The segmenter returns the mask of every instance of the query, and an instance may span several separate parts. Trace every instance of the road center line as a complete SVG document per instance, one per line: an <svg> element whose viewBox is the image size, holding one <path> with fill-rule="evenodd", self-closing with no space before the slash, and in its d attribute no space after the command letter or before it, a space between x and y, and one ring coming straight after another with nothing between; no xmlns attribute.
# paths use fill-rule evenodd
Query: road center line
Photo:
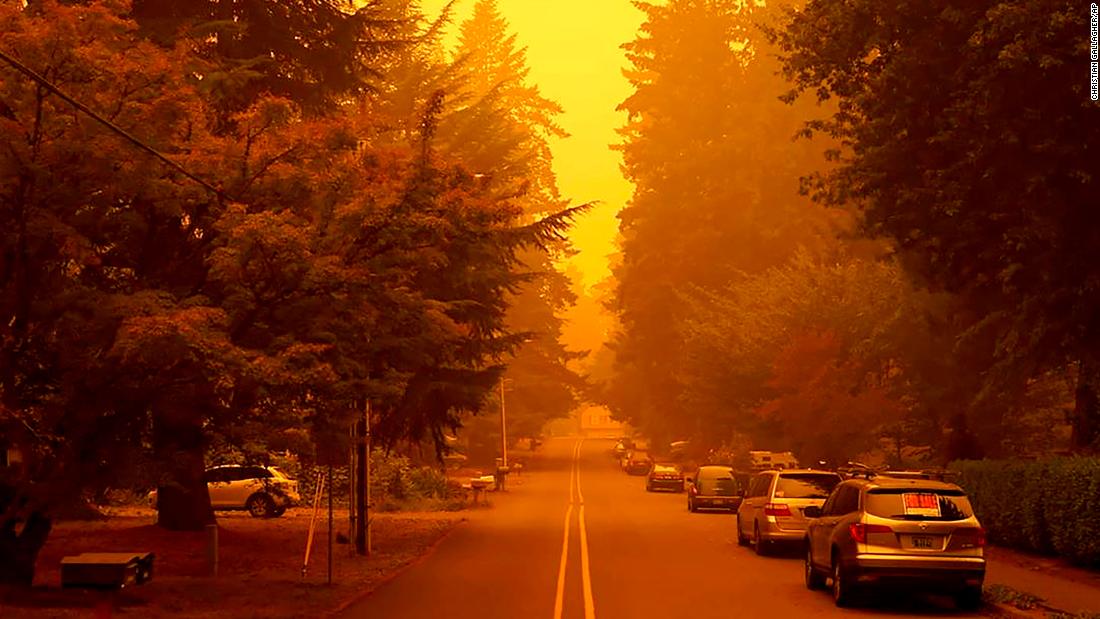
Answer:
<svg viewBox="0 0 1100 619"><path fill-rule="evenodd" d="M574 503L574 493L577 488L580 440L574 446L569 476L569 492L567 508L564 521L562 550L560 558L556 589L553 619L561 619L563 610L568 554L570 521Z"/></svg>
<svg viewBox="0 0 1100 619"><path fill-rule="evenodd" d="M583 584L585 612L585 619L595 619L595 614L593 594L589 566L589 557L586 528L584 516L584 507L583 502L579 509L579 524L581 551L581 560Z"/></svg>
<svg viewBox="0 0 1100 619"><path fill-rule="evenodd" d="M582 582L583 584L585 619L595 619L594 601L592 587L589 564L589 552L585 519L584 514L585 510L583 494L580 479L580 450L584 440L583 437L577 444L575 458L576 489L579 506L578 514L579 524Z"/></svg>
<svg viewBox="0 0 1100 619"><path fill-rule="evenodd" d="M570 502L565 515L563 542L556 588L556 593L554 611L554 619L561 619L563 608L564 589L566 573L570 522L573 507Z"/></svg>

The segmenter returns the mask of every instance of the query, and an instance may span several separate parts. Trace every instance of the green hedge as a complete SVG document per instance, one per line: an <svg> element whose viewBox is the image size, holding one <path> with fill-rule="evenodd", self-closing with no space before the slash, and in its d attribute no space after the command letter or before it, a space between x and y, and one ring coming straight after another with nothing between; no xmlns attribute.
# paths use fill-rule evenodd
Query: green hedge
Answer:
<svg viewBox="0 0 1100 619"><path fill-rule="evenodd" d="M954 462L950 467L959 473L958 482L968 493L976 511L992 542L1005 546L1047 554L1055 554L1080 564L1100 567L1100 458L1054 458L1031 461L991 460Z"/></svg>

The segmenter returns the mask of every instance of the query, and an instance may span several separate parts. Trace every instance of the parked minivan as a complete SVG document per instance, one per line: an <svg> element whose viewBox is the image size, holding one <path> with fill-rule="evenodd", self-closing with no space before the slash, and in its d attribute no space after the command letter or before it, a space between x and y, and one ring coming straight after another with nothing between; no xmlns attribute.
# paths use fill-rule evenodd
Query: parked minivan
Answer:
<svg viewBox="0 0 1100 619"><path fill-rule="evenodd" d="M699 468L692 478L687 501L688 511L695 512L700 508L723 509L735 512L742 499L742 487L730 466L707 465Z"/></svg>
<svg viewBox="0 0 1100 619"><path fill-rule="evenodd" d="M836 472L806 469L764 471L754 475L749 484L746 494L737 511L737 537L739 545L752 545L757 554L765 555L775 543L801 543L804 539L807 521L804 509L811 506L821 507L835 486L843 480Z"/></svg>

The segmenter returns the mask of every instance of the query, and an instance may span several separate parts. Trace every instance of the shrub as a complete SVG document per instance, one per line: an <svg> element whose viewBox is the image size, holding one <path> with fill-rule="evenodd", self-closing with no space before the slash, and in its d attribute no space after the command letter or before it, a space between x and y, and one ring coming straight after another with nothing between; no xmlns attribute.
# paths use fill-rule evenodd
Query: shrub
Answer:
<svg viewBox="0 0 1100 619"><path fill-rule="evenodd" d="M955 462L950 466L959 473L958 483L967 490L978 516L993 542L1006 546L1047 554L1056 554L1077 563L1093 566L1100 565L1100 520L1094 516L1100 512L1100 459L1075 457L1027 461L984 460Z"/></svg>
<svg viewBox="0 0 1100 619"><path fill-rule="evenodd" d="M430 467L412 467L408 458L376 448L371 455L371 499L380 511L398 511L403 503L411 505L426 499L447 499L456 496L443 473ZM295 458L276 457L272 462L298 481L303 506L311 505L319 474L327 474L328 467L303 465ZM334 500L343 506L347 503L349 488L349 470L347 465L333 468ZM462 488L458 488L459 496Z"/></svg>

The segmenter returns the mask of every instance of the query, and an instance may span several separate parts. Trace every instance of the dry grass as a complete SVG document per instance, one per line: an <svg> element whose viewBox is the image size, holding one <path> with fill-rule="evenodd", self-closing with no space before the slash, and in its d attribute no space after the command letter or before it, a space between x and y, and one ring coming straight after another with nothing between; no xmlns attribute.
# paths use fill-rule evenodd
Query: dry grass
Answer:
<svg viewBox="0 0 1100 619"><path fill-rule="evenodd" d="M277 519L255 519L241 513L219 514L220 572L217 578L206 577L204 533L170 533L155 527L152 510L131 508L114 512L107 521L60 523L39 557L36 585L33 589L0 591L0 617L40 618L133 617L255 618L318 617L380 584L402 567L422 556L463 517L453 513L378 514L373 523L373 555L367 559L352 556L348 544L333 544L333 586L327 586L327 519L323 517L318 523L309 570L304 579L301 574L310 511L298 508ZM156 554L154 576L149 584L109 593L60 589L60 559L64 556L90 552L152 551ZM337 512L333 532L347 532L346 512Z"/></svg>

